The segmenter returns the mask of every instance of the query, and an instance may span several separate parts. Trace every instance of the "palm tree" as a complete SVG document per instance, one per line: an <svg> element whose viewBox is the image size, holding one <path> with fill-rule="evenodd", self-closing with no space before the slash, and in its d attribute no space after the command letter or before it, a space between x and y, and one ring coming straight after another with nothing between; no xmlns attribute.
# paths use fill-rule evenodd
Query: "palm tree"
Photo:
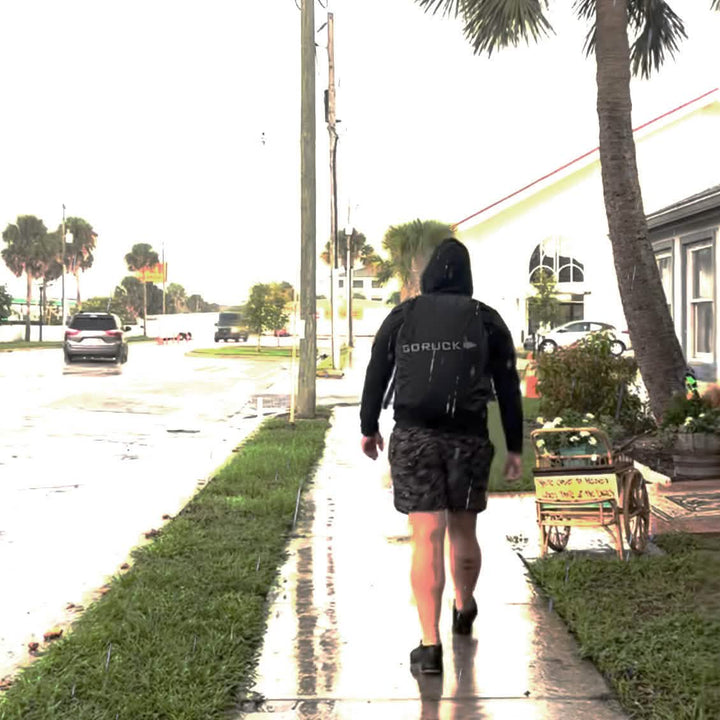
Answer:
<svg viewBox="0 0 720 720"><path fill-rule="evenodd" d="M364 266L374 266L379 264L381 260L371 245L367 243L366 236L361 232L353 228L350 238L351 262L353 266L359 262ZM338 231L337 242L338 266L346 269L347 263L348 237L344 231ZM330 241L328 241L325 246L324 250L320 256L323 262L329 266L331 263L331 254Z"/></svg>
<svg viewBox="0 0 720 720"><path fill-rule="evenodd" d="M137 272L147 267L157 264L159 261L158 253L152 249L151 245L144 243L140 243L132 246L131 252L125 255L125 261L130 271ZM142 282L143 290L143 333L147 337L147 282Z"/></svg>
<svg viewBox="0 0 720 720"><path fill-rule="evenodd" d="M48 246L51 252L56 252L52 242L48 240L47 230L42 220L32 215L18 216L16 224L8 224L2 235L4 242L8 245L0 252L9 270L19 278L24 272L27 279L25 340L30 341L30 311L32 299L32 283L33 279L44 276L52 259L48 255Z"/></svg>
<svg viewBox="0 0 720 720"><path fill-rule="evenodd" d="M597 71L597 109L600 129L599 143L603 192L619 290L637 361L649 396L651 408L657 419L662 416L672 395L683 389L686 364L665 299L647 228L638 175L631 117L630 73L647 77L661 66L667 54L674 55L685 32L683 23L664 0L575 0L574 8L578 16L592 23L586 44L587 53L595 52ZM415 0L425 10L459 16L464 20L464 33L477 55L526 41L537 40L553 29L542 11L548 6L548 0ZM720 0L710 0L711 10L720 10ZM628 37L629 31L634 38L631 46Z"/></svg>
<svg viewBox="0 0 720 720"><path fill-rule="evenodd" d="M389 227L384 236L382 245L389 258L380 262L377 279L383 284L393 277L397 277L401 284L400 299L404 300L420 294L420 280L422 272L433 249L445 239L453 235L451 227L447 224L435 220L425 221L417 219L411 222Z"/></svg>
<svg viewBox="0 0 720 720"><path fill-rule="evenodd" d="M92 267L94 259L93 252L96 246L97 234L93 229L92 225L82 218L76 217L69 217L65 222L65 232L72 235L72 243L66 246L65 251L66 265L75 278L77 294L76 300L79 307L81 302L80 285L79 279L80 273L85 271Z"/></svg>

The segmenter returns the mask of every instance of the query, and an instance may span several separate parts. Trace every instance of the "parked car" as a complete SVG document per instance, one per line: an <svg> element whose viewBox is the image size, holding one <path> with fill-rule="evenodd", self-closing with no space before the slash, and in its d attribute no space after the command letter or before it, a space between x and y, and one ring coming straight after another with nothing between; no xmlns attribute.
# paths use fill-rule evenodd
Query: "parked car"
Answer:
<svg viewBox="0 0 720 720"><path fill-rule="evenodd" d="M278 329L274 331L274 336L277 337L290 337L290 332L285 328L281 328L283 329Z"/></svg>
<svg viewBox="0 0 720 720"><path fill-rule="evenodd" d="M567 347L597 332L608 332L613 339L611 350L613 354L619 356L630 347L628 330L618 331L616 327L607 323L583 320L581 321L572 321L551 330L540 337L538 348L541 352L553 352L560 347Z"/></svg>
<svg viewBox="0 0 720 720"><path fill-rule="evenodd" d="M119 316L110 313L94 312L81 312L74 315L69 321L64 336L63 350L65 363L71 363L79 359L93 360L98 359L111 360L117 363L126 363L128 358L128 346L125 333L131 331L131 326L123 326Z"/></svg>
<svg viewBox="0 0 720 720"><path fill-rule="evenodd" d="M214 338L214 342L233 340L236 342L240 340L247 342L249 335L249 331L244 319L242 313L228 312L221 312L216 326L217 330L215 331Z"/></svg>

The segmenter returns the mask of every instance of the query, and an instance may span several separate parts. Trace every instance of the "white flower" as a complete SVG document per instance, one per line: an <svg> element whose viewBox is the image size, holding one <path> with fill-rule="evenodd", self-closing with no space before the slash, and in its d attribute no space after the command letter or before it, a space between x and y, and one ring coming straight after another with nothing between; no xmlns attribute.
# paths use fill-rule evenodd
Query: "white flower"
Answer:
<svg viewBox="0 0 720 720"><path fill-rule="evenodd" d="M552 420L552 425L555 427L559 427L563 424L563 419L560 417L555 417L553 421Z"/></svg>
<svg viewBox="0 0 720 720"><path fill-rule="evenodd" d="M580 438L578 435L574 435L569 438L569 440L572 444L573 443L579 442Z"/></svg>
<svg viewBox="0 0 720 720"><path fill-rule="evenodd" d="M700 413L698 417L700 418L704 418L706 415L707 414L703 412L701 413Z"/></svg>
<svg viewBox="0 0 720 720"><path fill-rule="evenodd" d="M597 462L598 460L598 455L594 453L595 454L592 454L590 459L591 459L592 462Z"/></svg>
<svg viewBox="0 0 720 720"><path fill-rule="evenodd" d="M689 416L685 419L684 424L684 426L688 427L693 424L694 420L694 418Z"/></svg>
<svg viewBox="0 0 720 720"><path fill-rule="evenodd" d="M536 420L537 424L542 425L546 424L545 423L545 419L541 416L540 416L536 418Z"/></svg>
<svg viewBox="0 0 720 720"><path fill-rule="evenodd" d="M590 413L586 413L585 416L586 419L590 420L594 420L595 418L594 414Z"/></svg>
<svg viewBox="0 0 720 720"><path fill-rule="evenodd" d="M594 437L590 437L588 441L590 445L597 445L597 439Z"/></svg>
<svg viewBox="0 0 720 720"><path fill-rule="evenodd" d="M550 421L544 422L543 429L552 429L556 426Z"/></svg>
<svg viewBox="0 0 720 720"><path fill-rule="evenodd" d="M536 441L536 446L539 448L543 448L545 445L545 441L542 439L540 439Z"/></svg>
<svg viewBox="0 0 720 720"><path fill-rule="evenodd" d="M582 430L580 433L580 437L581 437L585 438L590 436L591 434L590 432L586 430Z"/></svg>

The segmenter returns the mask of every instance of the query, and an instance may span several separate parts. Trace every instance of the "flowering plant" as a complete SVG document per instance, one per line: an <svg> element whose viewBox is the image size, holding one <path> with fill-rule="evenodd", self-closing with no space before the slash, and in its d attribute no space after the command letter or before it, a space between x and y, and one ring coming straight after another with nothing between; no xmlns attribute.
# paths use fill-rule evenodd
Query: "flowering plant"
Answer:
<svg viewBox="0 0 720 720"><path fill-rule="evenodd" d="M662 427L673 432L688 433L720 434L720 408L712 406L709 398L692 393L688 396L678 394L672 399L663 418Z"/></svg>
<svg viewBox="0 0 720 720"><path fill-rule="evenodd" d="M545 432L536 434L534 440L537 455L555 457L580 456L589 457L591 462L597 462L602 455L608 451L601 440L587 428L593 427L601 429L600 425L593 414L589 413L582 415L573 411L567 411L564 417L558 416L551 420L547 420L541 416L537 418L538 429L551 431L558 430L557 432ZM559 430L562 428L572 428L568 430Z"/></svg>

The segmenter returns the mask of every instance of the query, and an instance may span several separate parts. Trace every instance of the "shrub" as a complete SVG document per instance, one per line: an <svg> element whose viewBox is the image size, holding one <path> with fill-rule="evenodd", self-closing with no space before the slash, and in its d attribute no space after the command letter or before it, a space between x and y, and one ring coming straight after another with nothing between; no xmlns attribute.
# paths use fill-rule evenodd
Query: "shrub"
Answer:
<svg viewBox="0 0 720 720"><path fill-rule="evenodd" d="M582 341L566 348L561 348L552 353L542 353L537 361L538 389L541 396L540 407L541 413L546 416L563 416L571 412L581 415L588 413L602 419L606 429L611 424L621 426L613 429L612 435L621 435L624 431L635 433L646 429L651 422L647 409L635 389L639 370L633 357L615 357L611 352L612 338L603 332L589 335Z"/></svg>
<svg viewBox="0 0 720 720"><path fill-rule="evenodd" d="M677 394L671 400L663 417L661 427L665 429L676 432L697 433L720 433L720 408L713 406L710 398L705 396L701 397L696 394L688 396Z"/></svg>

